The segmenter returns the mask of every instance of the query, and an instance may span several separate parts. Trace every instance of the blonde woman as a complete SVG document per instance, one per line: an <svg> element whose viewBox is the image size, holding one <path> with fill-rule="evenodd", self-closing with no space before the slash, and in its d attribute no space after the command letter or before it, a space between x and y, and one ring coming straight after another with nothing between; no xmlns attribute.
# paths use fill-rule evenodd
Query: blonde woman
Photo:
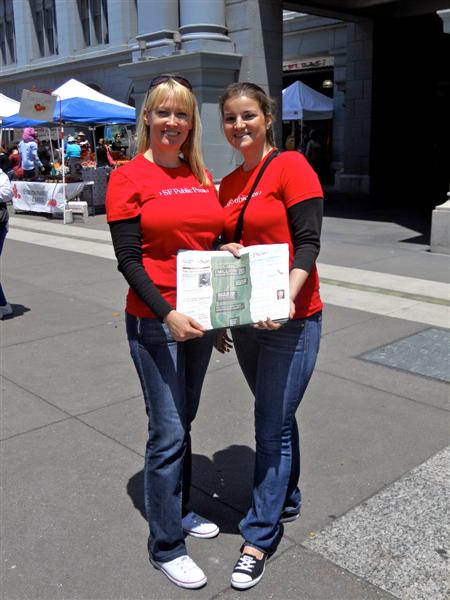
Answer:
<svg viewBox="0 0 450 600"><path fill-rule="evenodd" d="M201 125L196 101L189 81L179 76L163 75L152 80L139 119L136 157L112 173L107 193L107 215L119 268L130 286L126 306L127 333L132 357L142 385L148 419L148 438L145 455L144 481L145 507L150 530L148 546L151 563L178 586L192 589L202 587L208 579L200 567L188 556L184 537L186 533L196 537L211 538L219 533L218 526L192 512L188 506L191 471L190 427L197 411L201 389L211 353L213 339L194 319L176 311L176 256L179 249L211 250L214 241L222 231L223 216L210 175L205 169L200 147Z"/></svg>

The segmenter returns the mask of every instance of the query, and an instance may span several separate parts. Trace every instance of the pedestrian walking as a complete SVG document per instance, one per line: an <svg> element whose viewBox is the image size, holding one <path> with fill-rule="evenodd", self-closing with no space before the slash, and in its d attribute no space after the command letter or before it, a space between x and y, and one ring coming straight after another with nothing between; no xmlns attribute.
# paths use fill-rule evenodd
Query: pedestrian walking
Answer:
<svg viewBox="0 0 450 600"><path fill-rule="evenodd" d="M274 103L259 86L250 83L237 83L227 87L220 101L224 133L231 146L242 154L244 163L221 181L219 196L225 215L225 243L221 248L239 256L239 249L246 245L288 243L290 252L290 318L284 325L273 321L269 316L252 327L233 328L232 334L238 361L255 399L255 422L256 454L251 507L239 525L244 542L231 578L232 587L246 589L257 584L263 576L267 557L275 551L283 532L283 523L295 520L300 515L301 495L298 485L300 470L299 432L295 415L314 369L320 341L322 306L319 290L319 280L315 262L319 252L323 203L321 186L317 177L302 154L296 151L287 151L279 154L275 147L272 127ZM241 228L237 226L242 207L263 167L267 167L248 202ZM230 348L230 339L224 334L217 339L216 346L222 352Z"/></svg>
<svg viewBox="0 0 450 600"><path fill-rule="evenodd" d="M182 77L163 75L152 80L138 121L138 156L111 173L106 199L107 215L119 268L130 286L126 306L126 327L131 354L142 385L148 419L148 438L145 455L144 482L145 508L150 530L148 548L151 563L178 586L192 589L201 587L208 581L205 573L188 555L184 534L205 538L215 537L219 532L217 525L193 512L189 504L191 473L191 452L190 429L198 407L202 385L212 350L213 338L198 322L176 310L176 255L180 249L211 250L223 227L223 215L210 174L205 169L200 146L201 126L198 108L190 82Z"/></svg>
<svg viewBox="0 0 450 600"><path fill-rule="evenodd" d="M12 191L10 181L8 176L0 167L0 258L1 256L4 243L8 230L9 213L8 212L7 202L12 201ZM7 301L0 281L0 319L2 319L6 316L12 314L12 307Z"/></svg>

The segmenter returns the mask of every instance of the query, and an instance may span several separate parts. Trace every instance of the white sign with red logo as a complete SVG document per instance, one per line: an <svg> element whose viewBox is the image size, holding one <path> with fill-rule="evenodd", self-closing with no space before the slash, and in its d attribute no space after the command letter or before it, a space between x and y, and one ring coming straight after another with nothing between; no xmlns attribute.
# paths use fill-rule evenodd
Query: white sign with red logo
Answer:
<svg viewBox="0 0 450 600"><path fill-rule="evenodd" d="M76 198L82 191L84 187L84 182L76 182L64 184L59 183L12 181L13 205L14 210L32 212L58 213L62 213L64 209L65 200L70 200Z"/></svg>
<svg viewBox="0 0 450 600"><path fill-rule="evenodd" d="M53 116L56 99L56 96L32 91L24 89L22 93L20 108L19 113L21 117L48 122L53 120Z"/></svg>

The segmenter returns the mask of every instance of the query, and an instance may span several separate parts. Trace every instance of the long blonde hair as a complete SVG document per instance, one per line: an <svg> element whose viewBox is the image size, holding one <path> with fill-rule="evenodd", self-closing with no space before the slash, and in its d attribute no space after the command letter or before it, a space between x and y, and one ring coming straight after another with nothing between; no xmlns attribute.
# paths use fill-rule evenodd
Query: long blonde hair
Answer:
<svg viewBox="0 0 450 600"><path fill-rule="evenodd" d="M139 119L137 129L137 153L143 153L147 151L150 146L150 128L145 122L145 114L153 110L163 102L168 96L172 96L188 114L192 120L192 127L186 140L182 146L181 151L185 160L189 165L193 174L200 183L207 186L212 185L206 172L201 147L201 125L200 116L196 99L192 91L172 78L168 78L167 80L150 89L140 111Z"/></svg>

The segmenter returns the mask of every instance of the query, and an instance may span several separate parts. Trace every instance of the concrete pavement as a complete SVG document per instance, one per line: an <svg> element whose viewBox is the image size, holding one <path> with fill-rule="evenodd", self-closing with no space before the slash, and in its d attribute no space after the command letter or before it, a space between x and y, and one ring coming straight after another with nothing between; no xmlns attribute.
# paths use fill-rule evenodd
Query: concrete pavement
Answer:
<svg viewBox="0 0 450 600"><path fill-rule="evenodd" d="M68 226L36 215L14 216L4 250L1 280L15 315L2 321L2 579L4 600L154 600L190 597L231 599L243 595L229 588L229 578L241 541L236 527L249 502L254 454L251 397L232 353L225 357L213 354L193 435L195 509L219 522L222 534L213 541L188 539L188 550L208 574L208 586L196 592L180 590L149 565L146 555L147 527L143 517L142 474L146 424L140 389L129 355L123 329L123 303L126 287L115 265L104 216L90 217L87 223ZM449 257L430 254L416 225L387 218L386 213L368 212L349 218L338 213L325 218L320 265L325 303L323 343L316 371L299 412L302 434L302 489L305 501L302 518L287 526L279 550L269 562L264 580L246 596L265 599L364 600L393 598L439 600L447 597L445 571L448 564L448 469L449 361L444 352L449 346Z"/></svg>

